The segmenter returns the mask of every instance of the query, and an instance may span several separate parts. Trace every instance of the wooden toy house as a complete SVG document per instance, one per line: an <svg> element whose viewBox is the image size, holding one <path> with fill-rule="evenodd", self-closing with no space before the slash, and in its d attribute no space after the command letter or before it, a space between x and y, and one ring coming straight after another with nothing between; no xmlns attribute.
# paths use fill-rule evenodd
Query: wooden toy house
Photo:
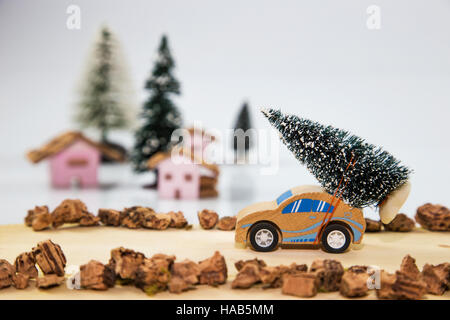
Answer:
<svg viewBox="0 0 450 320"><path fill-rule="evenodd" d="M74 131L70 131L56 137L52 140L40 148L27 153L27 158L33 163L38 163L45 159L49 160L51 180L52 186L59 188L67 188L76 185L82 187L98 187L98 169L100 164L100 160L102 155L114 161L121 162L125 160L122 153L103 144L94 142L79 132Z"/></svg>
<svg viewBox="0 0 450 320"><path fill-rule="evenodd" d="M150 169L157 169L158 179L158 193L161 198L170 199L192 199L212 197L217 197L218 193L216 187L219 173L219 169L217 165L208 163L194 156L190 149L184 148L177 148L175 152L159 152L149 159L148 165Z"/></svg>

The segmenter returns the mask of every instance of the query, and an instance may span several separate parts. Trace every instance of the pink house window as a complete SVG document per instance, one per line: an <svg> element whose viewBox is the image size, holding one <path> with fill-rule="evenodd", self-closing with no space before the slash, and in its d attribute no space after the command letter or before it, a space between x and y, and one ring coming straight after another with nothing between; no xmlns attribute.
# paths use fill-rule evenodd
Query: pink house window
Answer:
<svg viewBox="0 0 450 320"><path fill-rule="evenodd" d="M67 165L70 167L84 167L88 165L88 160L83 158L72 158L67 160Z"/></svg>

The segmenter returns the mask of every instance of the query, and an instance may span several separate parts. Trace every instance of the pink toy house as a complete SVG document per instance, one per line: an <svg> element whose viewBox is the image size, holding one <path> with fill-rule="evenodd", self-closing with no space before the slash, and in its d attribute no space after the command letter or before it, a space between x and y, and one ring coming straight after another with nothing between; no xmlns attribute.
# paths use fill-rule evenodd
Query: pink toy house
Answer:
<svg viewBox="0 0 450 320"><path fill-rule="evenodd" d="M170 152L160 152L151 157L148 164L150 169L158 169L158 193L161 198L168 199L193 199L211 197L217 197L218 193L216 187L219 171L217 165L207 163L196 158L194 156L189 149L178 149L179 151L174 155Z"/></svg>
<svg viewBox="0 0 450 320"><path fill-rule="evenodd" d="M69 131L55 138L39 149L28 152L27 157L33 163L37 163L45 159L49 159L52 186L59 188L68 188L74 185L82 187L98 187L98 170L101 156L104 155L112 160L120 162L125 160L124 155L117 151L102 144L93 141L87 138L79 132Z"/></svg>

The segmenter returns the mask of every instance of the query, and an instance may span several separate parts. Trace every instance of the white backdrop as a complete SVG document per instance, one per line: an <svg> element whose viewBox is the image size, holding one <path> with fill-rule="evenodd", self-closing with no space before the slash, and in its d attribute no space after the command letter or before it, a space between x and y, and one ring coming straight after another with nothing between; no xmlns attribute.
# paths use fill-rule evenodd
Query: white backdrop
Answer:
<svg viewBox="0 0 450 320"><path fill-rule="evenodd" d="M381 145L415 170L412 180L413 190L404 211L413 216L416 207L425 202L439 202L448 206L449 157L450 79L450 0L413 1L409 0L277 1L255 0L242 1L174 0L165 1L57 0L2 0L0 4L0 191L3 207L0 223L20 222L27 207L49 201L60 202L60 196L47 189L45 164L34 168L24 160L24 151L39 145L61 131L74 127L72 120L77 87L91 43L99 27L106 23L121 41L129 66L138 101L142 102L146 96L142 86L150 71L160 36L166 32L177 64L176 75L181 82L183 95L176 99L187 124L200 121L210 128L226 129L231 126L243 99L249 99L255 124L258 128L268 128L268 124L258 112L257 107L270 106L352 131L374 144ZM282 166L276 176L255 176L257 189L247 202L277 195L292 185L314 182L313 178L297 163L285 148L281 146L280 153ZM70 30L66 27L67 7L74 4L81 8L81 30ZM369 30L366 24L368 17L366 10L371 4L381 8L381 29ZM130 194L141 191L137 182L140 178L123 172ZM115 138L127 144L132 142L131 134L115 133ZM95 204L106 206L113 205L100 192ZM218 203L228 203L235 198L229 197ZM128 196L122 203L132 202Z"/></svg>

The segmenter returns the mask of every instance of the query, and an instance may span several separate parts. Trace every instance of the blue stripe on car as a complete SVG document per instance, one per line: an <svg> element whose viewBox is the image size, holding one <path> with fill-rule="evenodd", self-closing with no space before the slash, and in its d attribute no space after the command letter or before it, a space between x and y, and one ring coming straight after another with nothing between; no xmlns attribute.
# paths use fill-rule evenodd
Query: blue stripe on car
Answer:
<svg viewBox="0 0 450 320"><path fill-rule="evenodd" d="M282 230L284 229L280 230L285 233L301 233L309 231L314 229L318 227L322 224L322 221L321 221L309 227L304 229L291 231L289 230ZM354 235L354 241L358 241L361 237L361 232L350 224L348 224L352 230ZM362 225L350 219L341 217L334 217L330 220L342 220L353 223L360 228L363 229Z"/></svg>
<svg viewBox="0 0 450 320"><path fill-rule="evenodd" d="M358 223L353 220L343 217L333 217L332 220L342 220L352 223L362 230L363 228L363 226L362 225Z"/></svg>
<svg viewBox="0 0 450 320"><path fill-rule="evenodd" d="M312 242L315 240L317 233L313 233L311 234L310 234L299 236L285 238L284 237L283 242Z"/></svg>
<svg viewBox="0 0 450 320"><path fill-rule="evenodd" d="M278 197L276 201L277 201L277 205L278 205L284 201L285 200L292 196L292 194L291 190L289 190L287 191Z"/></svg>
<svg viewBox="0 0 450 320"><path fill-rule="evenodd" d="M311 226L307 228L299 230L293 231L285 230L281 230L282 232L289 233L301 233L309 231L314 229L321 225L322 221L320 221Z"/></svg>
<svg viewBox="0 0 450 320"><path fill-rule="evenodd" d="M332 206L327 202L319 200L315 200L304 198L306 199L300 199L289 204L284 207L282 211L283 214L293 213L316 212L331 212L334 210L334 206Z"/></svg>
<svg viewBox="0 0 450 320"><path fill-rule="evenodd" d="M352 230L353 232L354 238L354 242L356 242L360 240L361 236L361 232L350 224L348 224ZM346 218L338 217L334 217L330 220L344 220L353 223L362 229L363 229L362 225L352 220Z"/></svg>
<svg viewBox="0 0 450 320"><path fill-rule="evenodd" d="M293 202L287 205L282 211L283 214L287 213L291 213L293 210L297 202L296 200L295 202Z"/></svg>

